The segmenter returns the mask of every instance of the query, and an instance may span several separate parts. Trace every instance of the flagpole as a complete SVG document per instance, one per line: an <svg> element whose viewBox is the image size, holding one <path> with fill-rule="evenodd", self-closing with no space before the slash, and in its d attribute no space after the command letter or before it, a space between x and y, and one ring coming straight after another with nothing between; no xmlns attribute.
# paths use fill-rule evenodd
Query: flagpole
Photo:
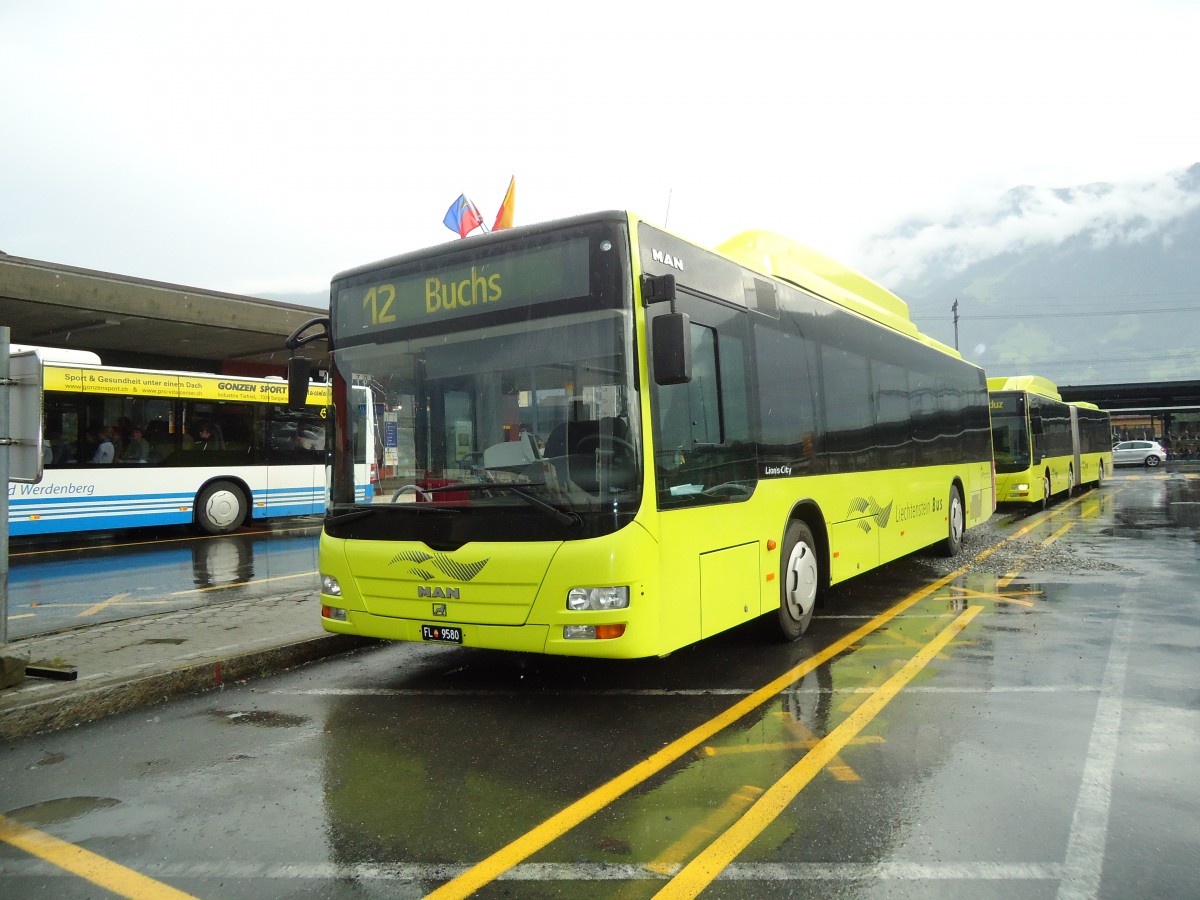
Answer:
<svg viewBox="0 0 1200 900"><path fill-rule="evenodd" d="M490 233L491 229L488 228L480 212L474 202L467 198L468 201L480 224L480 226L485 234Z"/></svg>

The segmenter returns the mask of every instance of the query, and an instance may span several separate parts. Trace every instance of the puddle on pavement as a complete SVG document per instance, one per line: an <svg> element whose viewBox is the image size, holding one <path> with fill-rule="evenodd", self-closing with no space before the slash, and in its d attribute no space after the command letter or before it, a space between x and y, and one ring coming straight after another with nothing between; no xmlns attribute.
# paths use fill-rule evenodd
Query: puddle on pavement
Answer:
<svg viewBox="0 0 1200 900"><path fill-rule="evenodd" d="M308 721L307 717L265 710L227 710L216 709L208 711L211 716L228 721L234 724L246 724L265 727L294 727L302 725Z"/></svg>
<svg viewBox="0 0 1200 900"><path fill-rule="evenodd" d="M63 823L80 817L97 810L105 809L119 805L121 801L113 798L80 796L63 798L41 802L4 813L7 817L33 827L38 827Z"/></svg>

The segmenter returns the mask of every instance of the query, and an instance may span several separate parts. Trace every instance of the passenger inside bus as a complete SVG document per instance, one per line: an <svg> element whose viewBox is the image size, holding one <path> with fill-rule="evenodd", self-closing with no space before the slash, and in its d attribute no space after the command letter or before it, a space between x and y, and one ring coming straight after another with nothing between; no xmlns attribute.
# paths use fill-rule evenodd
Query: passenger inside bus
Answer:
<svg viewBox="0 0 1200 900"><path fill-rule="evenodd" d="M90 461L97 464L110 464L114 461L115 451L113 440L113 427L108 425L101 425L97 433L98 441Z"/></svg>
<svg viewBox="0 0 1200 900"><path fill-rule="evenodd" d="M197 428L197 435L194 441L194 449L198 450L217 449L223 449L223 441L218 427L211 423L207 422L201 422Z"/></svg>
<svg viewBox="0 0 1200 900"><path fill-rule="evenodd" d="M119 458L119 462L126 463L144 463L148 462L151 449L149 441L143 435L141 426L133 425L130 429L129 439Z"/></svg>

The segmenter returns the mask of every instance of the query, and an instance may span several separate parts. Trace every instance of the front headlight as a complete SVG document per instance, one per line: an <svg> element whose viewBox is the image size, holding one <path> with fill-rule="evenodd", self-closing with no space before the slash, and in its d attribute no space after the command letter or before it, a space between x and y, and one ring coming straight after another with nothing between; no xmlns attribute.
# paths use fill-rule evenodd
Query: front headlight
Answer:
<svg viewBox="0 0 1200 900"><path fill-rule="evenodd" d="M629 588L625 586L612 586L610 587L582 588L575 588L569 591L566 604L568 609L576 611L589 610L608 610L629 608Z"/></svg>
<svg viewBox="0 0 1200 900"><path fill-rule="evenodd" d="M336 577L329 575L321 574L321 593L330 596L340 597L342 593L339 582Z"/></svg>

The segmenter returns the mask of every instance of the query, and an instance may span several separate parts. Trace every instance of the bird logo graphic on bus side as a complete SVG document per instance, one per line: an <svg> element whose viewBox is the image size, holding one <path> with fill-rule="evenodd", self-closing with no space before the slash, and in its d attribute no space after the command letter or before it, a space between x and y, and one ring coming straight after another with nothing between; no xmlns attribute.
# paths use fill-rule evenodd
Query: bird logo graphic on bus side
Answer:
<svg viewBox="0 0 1200 900"><path fill-rule="evenodd" d="M438 579L438 574L424 566L428 564L442 574L460 582L470 582L480 573L490 560L490 558L470 563L462 563L453 559L446 554L431 554L420 551L406 551L397 554L388 562L388 566L403 562L415 563L408 571L426 583L417 586L417 597L435 599L461 599L460 588L429 583ZM446 615L444 605L441 613L436 610L439 605L435 605L434 615Z"/></svg>
<svg viewBox="0 0 1200 900"><path fill-rule="evenodd" d="M856 524L866 533L870 533L871 529L870 520L874 520L877 527L886 528L890 518L894 501L888 503L886 507L881 507L874 498L855 497L851 502L847 514L847 518L851 518L856 515L861 516L865 511L866 517L860 518Z"/></svg>

